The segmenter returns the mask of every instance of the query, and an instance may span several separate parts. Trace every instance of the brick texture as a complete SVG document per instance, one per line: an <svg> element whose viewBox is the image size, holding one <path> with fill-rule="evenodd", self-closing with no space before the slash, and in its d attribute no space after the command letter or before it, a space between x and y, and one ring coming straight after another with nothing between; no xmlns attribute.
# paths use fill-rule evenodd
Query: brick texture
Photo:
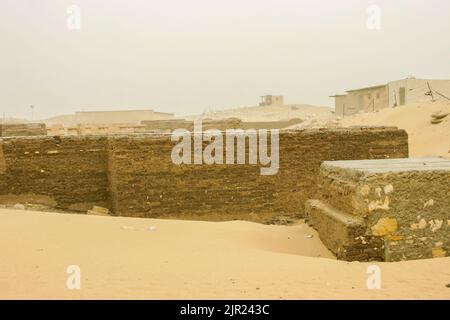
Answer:
<svg viewBox="0 0 450 320"><path fill-rule="evenodd" d="M263 222L275 222L304 217L304 207L307 199L313 199L318 192L316 181L320 165L325 160L402 158L409 156L406 131L391 128L343 129L291 131L280 131L280 166L278 174L273 176L260 176L260 165L173 165L170 155L176 142L172 142L169 135L136 135L101 137L60 137L12 138L3 140L3 152L6 170L0 174L0 194L21 194L32 193L52 196L59 207L70 208L81 207L93 204L108 206L115 215L142 217L160 217L184 219L217 220L242 219Z"/></svg>

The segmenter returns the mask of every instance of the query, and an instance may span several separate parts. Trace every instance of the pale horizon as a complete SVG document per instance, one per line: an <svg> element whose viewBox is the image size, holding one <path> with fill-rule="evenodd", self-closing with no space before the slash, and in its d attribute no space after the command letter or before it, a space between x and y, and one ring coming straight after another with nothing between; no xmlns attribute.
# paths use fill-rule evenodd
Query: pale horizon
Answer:
<svg viewBox="0 0 450 320"><path fill-rule="evenodd" d="M327 1L201 1L135 1L103 0L43 1L5 0L0 3L1 45L0 75L3 88L0 95L1 113L8 117L31 119L30 105L35 106L34 119L40 119L82 111L144 109L174 113L178 116L201 113L207 110L217 110L257 105L260 96L266 94L284 95L286 104L306 104L332 107L330 95L342 93L347 90L381 84L413 75L418 78L450 79L450 41L445 40L445 33L449 31L450 3L439 1L367 1L363 0ZM81 8L81 30L68 30L66 10L72 4ZM367 29L367 7L377 4L381 10L380 30Z"/></svg>

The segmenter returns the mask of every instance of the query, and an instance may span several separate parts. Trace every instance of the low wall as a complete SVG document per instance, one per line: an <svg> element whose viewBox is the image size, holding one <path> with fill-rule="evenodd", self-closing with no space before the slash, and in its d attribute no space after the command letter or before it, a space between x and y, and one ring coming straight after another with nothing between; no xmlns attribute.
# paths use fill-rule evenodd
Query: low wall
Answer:
<svg viewBox="0 0 450 320"><path fill-rule="evenodd" d="M14 196L25 196L25 200L51 202L47 203L60 208L77 210L85 210L94 204L105 205L109 206L109 194L107 190L107 160L106 147L107 139L103 137L30 137L26 138L7 138L0 140L0 161L3 165L4 170L0 172L0 198L14 200Z"/></svg>
<svg viewBox="0 0 450 320"><path fill-rule="evenodd" d="M46 129L46 125L42 123L26 123L24 124L0 124L0 136L3 137L26 136L34 136L45 135L47 134Z"/></svg>
<svg viewBox="0 0 450 320"><path fill-rule="evenodd" d="M320 165L325 160L402 158L409 156L406 131L391 128L280 131L280 167L277 175L261 176L259 165L174 165L171 159L171 152L176 142L172 142L169 135L137 135L102 137L63 137L58 140L50 137L45 138L4 140L3 149L6 170L0 177L0 194L14 194L35 193L53 196L59 207L71 207L84 203L108 204L116 216L157 217L215 220L245 219L254 221L271 222L304 216L304 203L317 193L316 180Z"/></svg>

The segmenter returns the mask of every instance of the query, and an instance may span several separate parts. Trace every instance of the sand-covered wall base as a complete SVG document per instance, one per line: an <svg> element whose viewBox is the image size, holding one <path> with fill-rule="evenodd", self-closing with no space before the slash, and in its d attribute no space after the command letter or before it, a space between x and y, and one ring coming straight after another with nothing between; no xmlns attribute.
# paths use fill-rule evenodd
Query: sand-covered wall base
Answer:
<svg viewBox="0 0 450 320"><path fill-rule="evenodd" d="M205 165L177 165L172 162L171 153L177 142L172 142L169 135L138 135L99 137L69 137L13 138L4 140L2 146L4 168L0 175L0 195L17 195L30 194L51 196L58 207L74 209L96 204L109 207L115 215L143 217L162 217L184 219L219 220L242 219L265 222L279 222L304 216L304 205L307 199L313 198L318 192L316 181L320 165L324 160L401 158L408 156L407 132L393 128L356 128L350 129L291 131L280 131L279 157L280 167L277 175L261 176L260 165Z"/></svg>

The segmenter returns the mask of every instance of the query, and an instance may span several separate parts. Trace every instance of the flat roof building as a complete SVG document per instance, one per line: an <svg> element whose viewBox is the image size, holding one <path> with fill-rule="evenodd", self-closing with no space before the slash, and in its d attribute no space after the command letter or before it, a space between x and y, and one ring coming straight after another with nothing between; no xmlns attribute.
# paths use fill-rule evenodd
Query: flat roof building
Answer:
<svg viewBox="0 0 450 320"><path fill-rule="evenodd" d="M441 80L419 79L411 77L404 79L390 82L386 84L346 91L346 94L341 94L330 96L335 99L335 114L341 116L350 115L362 112L374 112L386 108L399 106L412 103L416 103L427 102L445 99L450 101L450 80Z"/></svg>
<svg viewBox="0 0 450 320"><path fill-rule="evenodd" d="M271 106L275 105L277 106L281 106L284 104L284 100L283 96L265 95L263 96L261 96L261 101L259 104L259 106Z"/></svg>

